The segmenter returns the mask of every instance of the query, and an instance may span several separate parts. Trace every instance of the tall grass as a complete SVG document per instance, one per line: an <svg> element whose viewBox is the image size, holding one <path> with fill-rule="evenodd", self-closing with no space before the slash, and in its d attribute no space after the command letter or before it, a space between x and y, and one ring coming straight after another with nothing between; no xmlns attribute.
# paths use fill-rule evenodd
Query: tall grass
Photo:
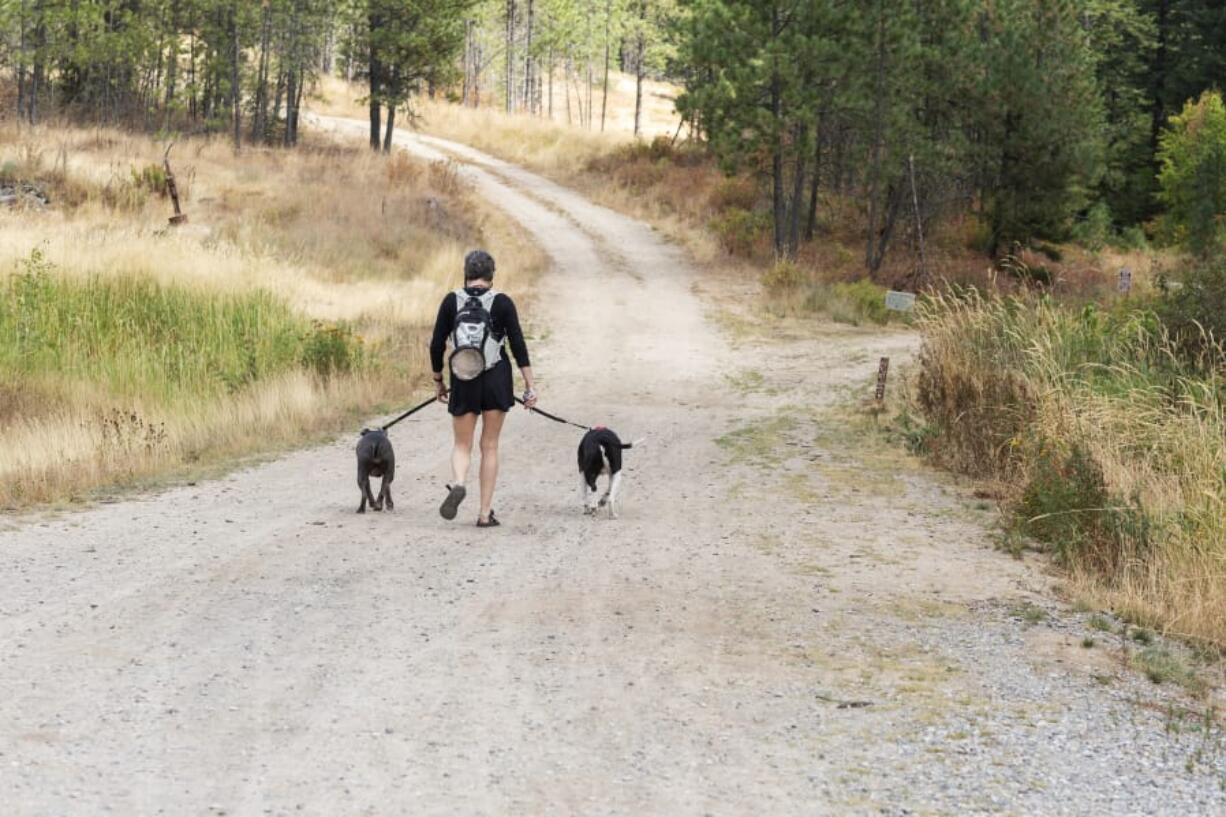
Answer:
<svg viewBox="0 0 1226 817"><path fill-rule="evenodd" d="M308 406L320 410L313 397L327 393L338 399L337 408L326 410L332 417L360 406L338 392L334 382L370 380L369 357L361 341L343 325L328 325L297 315L283 302L263 290L231 293L160 284L145 277L73 278L63 276L37 252L0 282L0 497L0 507L70 495L100 482L151 474L170 464L235 450L265 434L272 418L289 419ZM274 395L295 405L279 407ZM370 399L369 387L356 389Z"/></svg>
<svg viewBox="0 0 1226 817"><path fill-rule="evenodd" d="M522 297L545 257L523 234L461 184L453 168L318 140L308 134L299 151L250 148L237 155L223 140L193 139L177 143L171 156L190 223L172 230L154 172L166 146L149 138L106 129L20 129L0 124L0 173L48 191L52 205L9 211L0 234L0 509L71 499L102 486L127 483L307 440L389 407L426 383L425 340L440 297L459 280L464 252L485 245L498 258L501 284Z"/></svg>
<svg viewBox="0 0 1226 817"><path fill-rule="evenodd" d="M357 368L363 360L361 342L342 325L325 326L296 315L281 301L261 289L243 293L209 293L178 286L166 286L138 276L77 280L57 278L51 265L37 252L22 264L21 270L0 283L0 377L11 380L66 375L104 390L118 398L135 398L167 405L179 401L221 396L293 368L304 367L324 376Z"/></svg>
<svg viewBox="0 0 1226 817"><path fill-rule="evenodd" d="M938 295L921 308L918 320L924 339L917 389L918 402L930 426L927 444L932 454L956 470L1001 481L1022 531L1045 543L1063 566L1119 611L1180 636L1226 645L1226 356L1216 343L1195 360L1182 357L1153 313L1134 308L1071 310L1046 299L985 296L974 291Z"/></svg>

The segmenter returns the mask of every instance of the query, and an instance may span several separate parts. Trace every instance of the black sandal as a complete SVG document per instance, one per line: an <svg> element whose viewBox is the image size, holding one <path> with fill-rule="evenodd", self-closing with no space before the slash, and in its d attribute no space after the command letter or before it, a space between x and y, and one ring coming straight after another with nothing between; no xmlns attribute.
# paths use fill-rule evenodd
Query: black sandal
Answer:
<svg viewBox="0 0 1226 817"><path fill-rule="evenodd" d="M479 517L475 525L480 528L495 527L501 524L497 519L492 509L491 509L488 520L483 522Z"/></svg>
<svg viewBox="0 0 1226 817"><path fill-rule="evenodd" d="M464 499L466 495L466 488L462 485L456 485L452 486L447 486L450 491L440 507L440 513L443 518L447 520L451 520L455 518L457 514L458 507Z"/></svg>

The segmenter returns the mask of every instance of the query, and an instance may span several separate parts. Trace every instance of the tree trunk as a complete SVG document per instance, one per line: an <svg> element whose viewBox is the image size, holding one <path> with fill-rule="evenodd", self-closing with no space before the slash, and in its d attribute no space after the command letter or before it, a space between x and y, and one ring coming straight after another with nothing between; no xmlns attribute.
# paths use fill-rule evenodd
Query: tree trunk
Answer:
<svg viewBox="0 0 1226 817"><path fill-rule="evenodd" d="M514 112L514 106L515 89L514 52L515 16L516 9L515 0L507 0L506 7L506 34L505 53L506 61L506 103L506 112Z"/></svg>
<svg viewBox="0 0 1226 817"><path fill-rule="evenodd" d="M646 38L647 0L640 0L639 11L639 28L636 39L635 71L636 79L634 125L634 135L639 136L641 129L642 92L645 69L644 63L645 57Z"/></svg>
<svg viewBox="0 0 1226 817"><path fill-rule="evenodd" d="M268 136L268 95L269 49L271 33L271 8L268 2L264 2L262 9L259 52L257 63L254 106L251 133L251 139L265 141Z"/></svg>
<svg viewBox="0 0 1226 817"><path fill-rule="evenodd" d="M1161 133L1166 124L1166 83L1167 73L1170 0L1158 0L1157 4L1155 25L1157 36L1157 44L1153 57L1152 74L1155 83L1152 102L1151 117L1150 152L1156 164L1156 160Z"/></svg>
<svg viewBox="0 0 1226 817"><path fill-rule="evenodd" d="M371 149L376 151L380 150L381 112L382 69L375 40L382 24L380 17L376 14L371 14L368 19L369 29L368 77L369 87L369 144Z"/></svg>
<svg viewBox="0 0 1226 817"><path fill-rule="evenodd" d="M773 240L776 258L786 257L784 232L786 219L784 180L783 133L779 130L772 145L772 188ZM781 81L777 73L771 79L771 108L773 121L777 131L782 117Z"/></svg>
<svg viewBox="0 0 1226 817"><path fill-rule="evenodd" d="M232 7L230 12L231 44L231 89L234 148L237 152L241 147L241 92L239 66L241 56L238 19L238 6L237 1Z"/></svg>
<svg viewBox="0 0 1226 817"><path fill-rule="evenodd" d="M594 89L592 61L591 62L590 54L587 63L586 78L587 86L586 115L586 125L589 130L592 128L593 119L592 115L593 111L593 87Z"/></svg>
<svg viewBox="0 0 1226 817"><path fill-rule="evenodd" d="M607 100L609 83L610 61L610 36L611 14L611 0L606 0L606 15L604 35L604 74L603 79L602 102L601 132L605 130L607 107Z"/></svg>
<svg viewBox="0 0 1226 817"><path fill-rule="evenodd" d="M875 237L878 227L882 156L884 145L884 127L885 105L886 19L883 4L879 1L878 6L876 64L875 69L874 129L868 164L868 171L870 180L868 192L869 208L866 230L866 243L865 266L871 271L875 271Z"/></svg>
<svg viewBox="0 0 1226 817"><path fill-rule="evenodd" d="M464 108L469 105L469 97L471 86L472 56L472 44L471 39L472 21L466 18L464 22L465 27L465 31L461 104Z"/></svg>
<svg viewBox="0 0 1226 817"><path fill-rule="evenodd" d="M801 123L794 128L792 151L795 157L794 168L793 188L789 204L787 253L789 258L795 258L799 249L800 228L803 196L805 187L807 160L804 149L808 134L808 123Z"/></svg>
<svg viewBox="0 0 1226 817"><path fill-rule="evenodd" d="M333 72L334 62L335 38L335 19L329 18L324 34L324 40L322 46L320 57L320 70L323 75L329 75Z"/></svg>
<svg viewBox="0 0 1226 817"><path fill-rule="evenodd" d="M166 82L163 100L163 105L165 112L165 120L169 123L170 115L170 110L175 98L176 92L179 46L177 35L171 38L170 50L167 67Z"/></svg>
<svg viewBox="0 0 1226 817"><path fill-rule="evenodd" d="M532 102L532 91L534 83L532 45L534 18L534 0L528 0L525 51L524 91L523 95L525 108L530 112L534 112L535 108Z"/></svg>
<svg viewBox="0 0 1226 817"><path fill-rule="evenodd" d="M783 117L782 82L777 63L773 64L769 91L772 122L775 132L772 147L772 163L771 168L772 184L773 242L776 259L787 257L785 236L786 214L784 168L784 135L781 125ZM782 26L779 7L777 3L772 8L772 37L778 36Z"/></svg>
<svg viewBox="0 0 1226 817"><path fill-rule="evenodd" d="M825 118L819 115L817 124L815 128L815 139L814 164L811 181L808 211L805 232L805 241L812 241L815 236L819 189L821 180L822 160L822 142L824 134L823 122Z"/></svg>
<svg viewBox="0 0 1226 817"><path fill-rule="evenodd" d="M904 188L900 185L892 185L887 194L887 200L884 208L883 223L876 240L876 246L870 257L868 267L871 274L875 276L879 271L884 261L904 198Z"/></svg>
<svg viewBox="0 0 1226 817"><path fill-rule="evenodd" d="M25 10L25 0L20 5L19 18L19 55L16 68L17 96L17 113L19 121L26 118L26 103L27 97L25 77L26 73L25 63L27 56L27 34Z"/></svg>
<svg viewBox="0 0 1226 817"><path fill-rule="evenodd" d="M396 110L396 105L388 105L386 128L382 149L384 153L390 153L393 142L394 126Z"/></svg>
<svg viewBox="0 0 1226 817"><path fill-rule="evenodd" d="M39 98L45 70L45 50L47 39L44 8L42 3L38 3L35 8L34 51L27 108L28 120L32 125L37 123Z"/></svg>
<svg viewBox="0 0 1226 817"><path fill-rule="evenodd" d="M195 121L197 117L198 106L197 99L196 72L196 44L194 32L189 39L189 73L188 77L189 97L188 104L189 108L188 115L190 120Z"/></svg>
<svg viewBox="0 0 1226 817"><path fill-rule="evenodd" d="M481 84L482 62L482 51L480 43L476 43L474 49L473 104L473 108L479 108L481 101Z"/></svg>
<svg viewBox="0 0 1226 817"><path fill-rule="evenodd" d="M570 96L570 78L572 67L570 58L568 56L564 71L564 90L566 97L566 113L568 126L573 124L572 110Z"/></svg>
<svg viewBox="0 0 1226 817"><path fill-rule="evenodd" d="M169 52L166 73L166 83L163 98L163 116L164 126L169 126L171 115L171 107L174 101L176 90L180 41L180 25L179 0L173 0L170 7L170 33Z"/></svg>
<svg viewBox="0 0 1226 817"><path fill-rule="evenodd" d="M552 123L554 114L553 99L553 93L555 64L552 44L549 48L548 61L548 119Z"/></svg>
<svg viewBox="0 0 1226 817"><path fill-rule="evenodd" d="M300 72L291 67L287 72L286 99L286 110L285 127L282 140L282 145L287 147L293 145L296 138L295 130L297 115L296 107L301 79Z"/></svg>

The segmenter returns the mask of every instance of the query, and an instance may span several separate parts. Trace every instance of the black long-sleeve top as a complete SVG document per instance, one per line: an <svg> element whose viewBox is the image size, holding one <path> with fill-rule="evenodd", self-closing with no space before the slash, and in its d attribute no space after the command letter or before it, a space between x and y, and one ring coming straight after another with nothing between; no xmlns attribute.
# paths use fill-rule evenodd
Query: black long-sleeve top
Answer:
<svg viewBox="0 0 1226 817"><path fill-rule="evenodd" d="M491 328L496 336L500 336L509 342L514 359L521 369L531 365L527 348L520 325L515 304L507 294L499 292L495 296L490 309ZM431 366L436 374L442 372L446 345L453 329L457 311L457 297L452 291L442 301L439 308L430 345ZM479 297L485 290L478 288L466 288L464 292ZM502 348L503 360L507 359L505 344Z"/></svg>

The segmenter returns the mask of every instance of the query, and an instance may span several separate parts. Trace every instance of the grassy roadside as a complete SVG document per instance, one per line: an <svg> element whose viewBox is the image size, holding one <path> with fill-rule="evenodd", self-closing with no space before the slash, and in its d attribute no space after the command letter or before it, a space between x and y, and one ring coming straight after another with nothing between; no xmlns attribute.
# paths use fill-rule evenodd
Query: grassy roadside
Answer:
<svg viewBox="0 0 1226 817"><path fill-rule="evenodd" d="M924 341L914 390L919 417L900 424L914 445L948 468L989 481L1011 513L1010 541L1039 543L1069 575L1077 594L1136 623L1202 644L1226 646L1226 596L1221 579L1226 573L1226 351L1214 343L1193 359L1177 348L1154 313L1132 305L1074 310L1044 298L967 294L936 296L923 308L918 322Z"/></svg>
<svg viewBox="0 0 1226 817"><path fill-rule="evenodd" d="M165 144L117 131L60 127L53 130L7 129L0 140L0 182L30 184L50 199L49 205L31 197L3 214L6 229L0 232L0 509L76 500L98 489L138 483L312 440L407 399L424 384L426 334L441 293L454 284L464 251L479 244L492 248L508 286L526 290L545 259L519 230L468 192L450 168L317 140L294 152L248 149L238 156L222 141L192 140L177 143L170 155L190 222L172 230L160 161Z"/></svg>

